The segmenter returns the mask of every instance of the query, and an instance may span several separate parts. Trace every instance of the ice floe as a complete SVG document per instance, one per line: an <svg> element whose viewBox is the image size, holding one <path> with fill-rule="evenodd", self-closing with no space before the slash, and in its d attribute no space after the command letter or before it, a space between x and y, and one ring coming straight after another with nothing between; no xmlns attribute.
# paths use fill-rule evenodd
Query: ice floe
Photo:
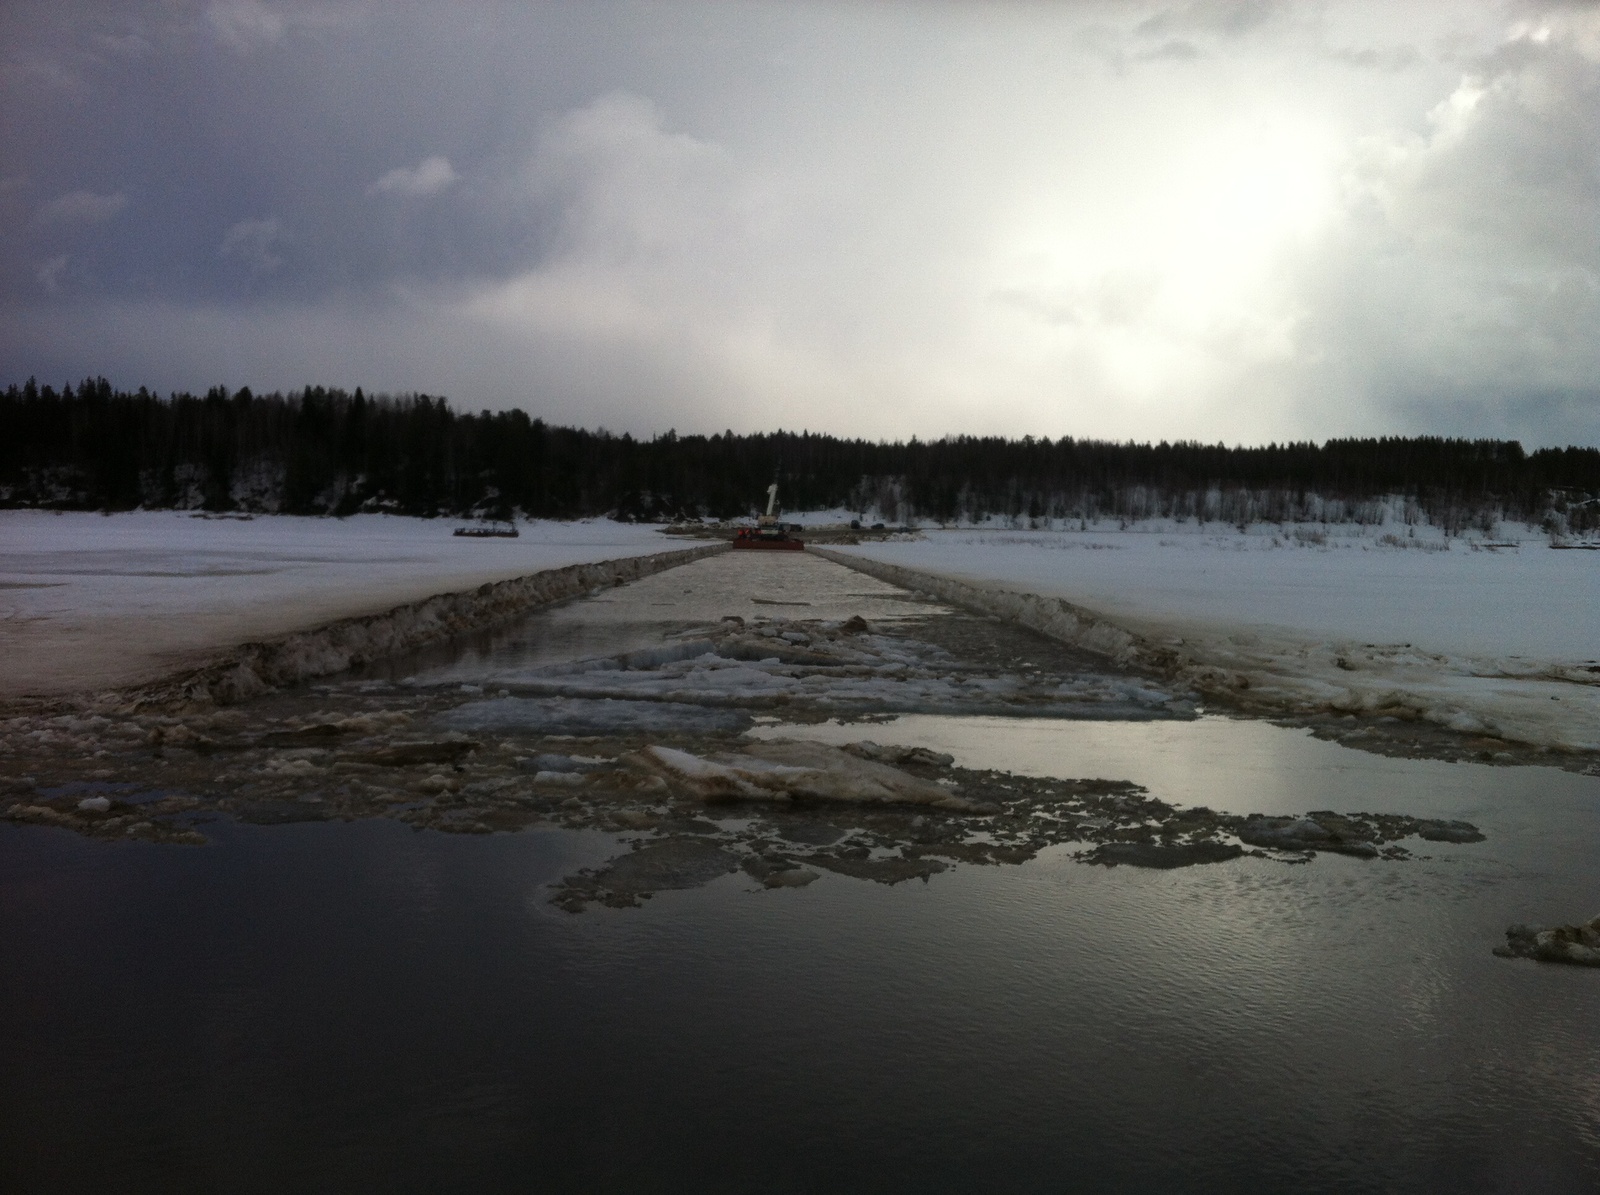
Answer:
<svg viewBox="0 0 1600 1195"><path fill-rule="evenodd" d="M794 742L764 744L741 751L702 756L677 748L655 745L647 752L671 774L709 801L745 799L924 805L945 809L972 810L980 806L943 787L886 764L818 743Z"/></svg>
<svg viewBox="0 0 1600 1195"><path fill-rule="evenodd" d="M1507 944L1494 948L1494 953L1503 957L1522 958L1584 966L1600 966L1600 915L1583 924L1546 927L1523 924L1513 925L1507 931Z"/></svg>

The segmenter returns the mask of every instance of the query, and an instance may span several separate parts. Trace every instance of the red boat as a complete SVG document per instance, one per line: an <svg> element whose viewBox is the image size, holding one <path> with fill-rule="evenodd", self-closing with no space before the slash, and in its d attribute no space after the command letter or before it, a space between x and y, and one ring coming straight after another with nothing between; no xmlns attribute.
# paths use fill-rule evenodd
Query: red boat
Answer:
<svg viewBox="0 0 1600 1195"><path fill-rule="evenodd" d="M766 513L758 519L758 525L754 528L739 528L731 545L736 549L799 551L804 549L803 541L789 536L773 514L777 489L777 484L768 487L769 500Z"/></svg>

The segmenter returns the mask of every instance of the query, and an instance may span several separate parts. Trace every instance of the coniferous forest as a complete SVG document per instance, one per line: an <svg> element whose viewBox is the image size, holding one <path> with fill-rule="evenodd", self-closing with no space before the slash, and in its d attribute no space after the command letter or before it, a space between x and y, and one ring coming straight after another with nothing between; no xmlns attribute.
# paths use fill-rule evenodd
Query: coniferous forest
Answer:
<svg viewBox="0 0 1600 1195"><path fill-rule="evenodd" d="M117 391L103 378L55 390L31 380L0 393L0 506L119 510L141 507L343 515L369 509L417 515L570 517L603 514L647 520L748 515L775 479L788 510L844 508L889 520L1180 518L1243 524L1256 521L1379 522L1396 514L1456 530L1511 519L1576 533L1600 528L1600 448L1573 447L1525 452L1518 442L1427 437L1336 440L1234 448L1190 442L1146 444L1064 439L950 437L936 441L871 442L811 433L661 435L649 440L548 424L520 410L467 414L430 395L378 396L314 386L284 395L214 388L204 395Z"/></svg>

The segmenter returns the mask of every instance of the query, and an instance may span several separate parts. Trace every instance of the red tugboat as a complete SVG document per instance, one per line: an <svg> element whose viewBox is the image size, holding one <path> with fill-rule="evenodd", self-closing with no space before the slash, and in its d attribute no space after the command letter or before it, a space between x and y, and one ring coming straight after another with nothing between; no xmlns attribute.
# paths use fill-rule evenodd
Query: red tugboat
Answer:
<svg viewBox="0 0 1600 1195"><path fill-rule="evenodd" d="M766 513L758 518L757 528L739 528L731 545L736 549L800 551L804 549L803 541L789 536L773 514L778 486L773 484L768 487L769 498Z"/></svg>

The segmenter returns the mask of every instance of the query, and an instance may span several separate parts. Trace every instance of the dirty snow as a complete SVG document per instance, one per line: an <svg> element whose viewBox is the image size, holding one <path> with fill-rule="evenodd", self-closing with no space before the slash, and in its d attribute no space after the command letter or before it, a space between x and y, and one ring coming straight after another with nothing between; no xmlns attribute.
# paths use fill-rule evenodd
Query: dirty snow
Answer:
<svg viewBox="0 0 1600 1195"><path fill-rule="evenodd" d="M1523 537L1516 547L1490 547L1480 540L1445 540L1435 529L1395 527L1252 528L1249 534L1190 525L1085 532L927 531L921 537L847 547L842 552L983 586L1064 599L1154 644L1174 649L1195 667L1223 670L1241 682L1252 706L1287 710L1386 713L1539 745L1596 750L1600 742L1600 552L1550 550L1544 537Z"/></svg>
<svg viewBox="0 0 1600 1195"><path fill-rule="evenodd" d="M518 539L474 539L453 537L454 522L374 515L335 519L261 515L249 520L195 517L184 512L137 512L113 515L0 510L0 696L58 693L136 683L202 662L216 651L483 584L578 563L638 555L679 547L651 527L596 520L522 524Z"/></svg>
<svg viewBox="0 0 1600 1195"><path fill-rule="evenodd" d="M653 575L574 604L535 612L518 624L505 626L480 647L444 652L436 663L398 661L388 673L406 685L500 694L457 710L455 728L467 731L517 718L550 726L561 703L576 703L585 725L646 725L658 710L698 706L731 711L809 710L818 715L921 711L1022 712L1068 717L1147 717L1189 713L1189 706L1137 676L1098 668L1092 656L1077 657L1068 671L1046 668L1031 636L1016 644L1035 658L1003 661L986 645L954 653L926 639L936 634L924 619L974 625L972 619L810 554L723 553Z"/></svg>

